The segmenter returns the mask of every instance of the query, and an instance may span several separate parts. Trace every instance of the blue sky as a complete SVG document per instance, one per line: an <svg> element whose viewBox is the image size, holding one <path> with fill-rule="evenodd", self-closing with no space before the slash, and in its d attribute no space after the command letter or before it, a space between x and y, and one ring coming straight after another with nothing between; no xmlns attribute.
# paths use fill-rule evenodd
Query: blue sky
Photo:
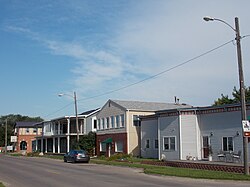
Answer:
<svg viewBox="0 0 250 187"><path fill-rule="evenodd" d="M241 0L236 2L232 0L211 1L195 0L130 0L90 0L47 0L41 1L23 0L0 0L0 57L1 65L0 82L1 86L0 109L0 115L17 114L32 116L40 116L45 119L49 119L74 113L73 98L65 96L59 99L58 93L65 93L73 95L73 91L77 91L78 109L81 112L102 106L109 99L133 100L161 102L174 102L174 96L180 97L180 102L198 106L211 105L221 93L231 95L234 86L238 87L238 74L236 52L236 45L232 42L204 56L147 81L119 90L119 89L169 69L231 40L235 37L233 30L220 22L205 22L202 18L208 15L223 19L234 27L234 17L238 16L240 20L241 36L250 34L249 14L250 0ZM250 86L250 76L248 72L250 68L250 37L244 37L242 41L242 48L245 79L245 85Z"/></svg>

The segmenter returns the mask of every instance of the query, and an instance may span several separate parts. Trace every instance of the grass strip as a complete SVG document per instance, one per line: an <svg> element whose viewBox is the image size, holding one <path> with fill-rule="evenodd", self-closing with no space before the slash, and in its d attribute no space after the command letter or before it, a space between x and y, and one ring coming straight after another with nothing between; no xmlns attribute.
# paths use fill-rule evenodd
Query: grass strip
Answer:
<svg viewBox="0 0 250 187"><path fill-rule="evenodd" d="M206 179L227 180L250 180L250 176L247 176L243 174L232 173L228 172L217 171L205 170L194 169L184 168L180 168L161 166L156 166L137 163L123 162L109 161L94 159L91 160L92 163L110 165L119 166L123 166L137 168L142 168L144 169L144 173L149 174L153 174L169 176L184 177L193 178Z"/></svg>

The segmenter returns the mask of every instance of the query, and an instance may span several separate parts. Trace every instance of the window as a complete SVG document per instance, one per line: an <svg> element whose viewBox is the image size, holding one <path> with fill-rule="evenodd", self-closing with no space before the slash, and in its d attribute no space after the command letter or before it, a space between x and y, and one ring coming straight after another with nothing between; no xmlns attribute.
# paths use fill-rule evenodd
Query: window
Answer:
<svg viewBox="0 0 250 187"><path fill-rule="evenodd" d="M119 128L120 126L120 116L118 114L116 117L116 127Z"/></svg>
<svg viewBox="0 0 250 187"><path fill-rule="evenodd" d="M148 138L145 143L145 148L150 148L150 140Z"/></svg>
<svg viewBox="0 0 250 187"><path fill-rule="evenodd" d="M158 139L155 139L154 144L154 148L157 149L158 149Z"/></svg>
<svg viewBox="0 0 250 187"><path fill-rule="evenodd" d="M26 128L26 133L29 133L29 128Z"/></svg>
<svg viewBox="0 0 250 187"><path fill-rule="evenodd" d="M105 123L104 117L103 119L102 117L101 124L102 125L101 129L104 129Z"/></svg>
<svg viewBox="0 0 250 187"><path fill-rule="evenodd" d="M223 137L222 148L223 146L223 151L233 151L234 150L233 143L233 137Z"/></svg>
<svg viewBox="0 0 250 187"><path fill-rule="evenodd" d="M109 117L107 117L106 120L106 128L109 129L110 128L110 124Z"/></svg>
<svg viewBox="0 0 250 187"><path fill-rule="evenodd" d="M97 119L97 130L100 130L101 128L101 119Z"/></svg>
<svg viewBox="0 0 250 187"><path fill-rule="evenodd" d="M124 118L124 114L123 114L119 117L121 117L121 127L124 127L125 125Z"/></svg>
<svg viewBox="0 0 250 187"><path fill-rule="evenodd" d="M111 128L114 128L115 122L114 116L111 116Z"/></svg>
<svg viewBox="0 0 250 187"><path fill-rule="evenodd" d="M163 147L164 145L163 150L176 150L176 137L164 137L163 140Z"/></svg>
<svg viewBox="0 0 250 187"><path fill-rule="evenodd" d="M35 128L33 128L33 133L37 133L37 129Z"/></svg>
<svg viewBox="0 0 250 187"><path fill-rule="evenodd" d="M133 115L133 126L141 126L141 122L139 116L140 115Z"/></svg>
<svg viewBox="0 0 250 187"><path fill-rule="evenodd" d="M95 120L93 121L94 127L92 128L96 129L97 127L97 120Z"/></svg>
<svg viewBox="0 0 250 187"><path fill-rule="evenodd" d="M101 141L100 146L100 152L106 152L106 143L102 143Z"/></svg>
<svg viewBox="0 0 250 187"><path fill-rule="evenodd" d="M123 152L123 142L121 141L120 141L116 142L115 146L116 144L115 151L118 152Z"/></svg>

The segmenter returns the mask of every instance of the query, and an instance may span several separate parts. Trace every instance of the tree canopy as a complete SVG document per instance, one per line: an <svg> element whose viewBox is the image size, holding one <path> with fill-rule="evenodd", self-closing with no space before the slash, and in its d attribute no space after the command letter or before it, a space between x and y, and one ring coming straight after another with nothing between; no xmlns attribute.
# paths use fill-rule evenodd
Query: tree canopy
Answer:
<svg viewBox="0 0 250 187"><path fill-rule="evenodd" d="M43 121L43 119L39 117L35 117L23 116L19 114L8 114L10 115L0 116L0 147L4 146L5 144L5 130L6 118L7 120L7 134L8 146L10 143L10 136L14 135L14 126L16 122L25 121L39 122Z"/></svg>
<svg viewBox="0 0 250 187"><path fill-rule="evenodd" d="M213 106L217 106L221 105L230 104L240 103L241 101L240 90L237 90L235 86L232 93L232 98L228 98L230 97L227 95L221 94L221 97L214 101L214 102ZM246 87L245 90L245 92L246 102L250 102L250 87Z"/></svg>

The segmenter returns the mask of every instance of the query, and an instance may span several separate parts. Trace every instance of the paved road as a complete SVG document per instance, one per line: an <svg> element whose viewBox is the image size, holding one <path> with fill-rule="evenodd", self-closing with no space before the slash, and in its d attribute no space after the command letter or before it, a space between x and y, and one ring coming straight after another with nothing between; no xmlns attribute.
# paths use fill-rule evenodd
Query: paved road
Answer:
<svg viewBox="0 0 250 187"><path fill-rule="evenodd" d="M64 163L59 160L55 160L44 158L18 157L7 156L0 154L0 179L6 186L15 187L63 187L77 186L94 187L106 187L110 186L115 187L147 187L151 186L162 187L170 186L173 187L177 186L184 187L190 186L205 187L210 186L214 187L216 186L225 187L232 186L236 187L241 186L249 186L249 182L218 181L208 180L202 180L182 178L172 177L155 176L143 174L142 170L123 167L119 167L90 164L78 164Z"/></svg>

